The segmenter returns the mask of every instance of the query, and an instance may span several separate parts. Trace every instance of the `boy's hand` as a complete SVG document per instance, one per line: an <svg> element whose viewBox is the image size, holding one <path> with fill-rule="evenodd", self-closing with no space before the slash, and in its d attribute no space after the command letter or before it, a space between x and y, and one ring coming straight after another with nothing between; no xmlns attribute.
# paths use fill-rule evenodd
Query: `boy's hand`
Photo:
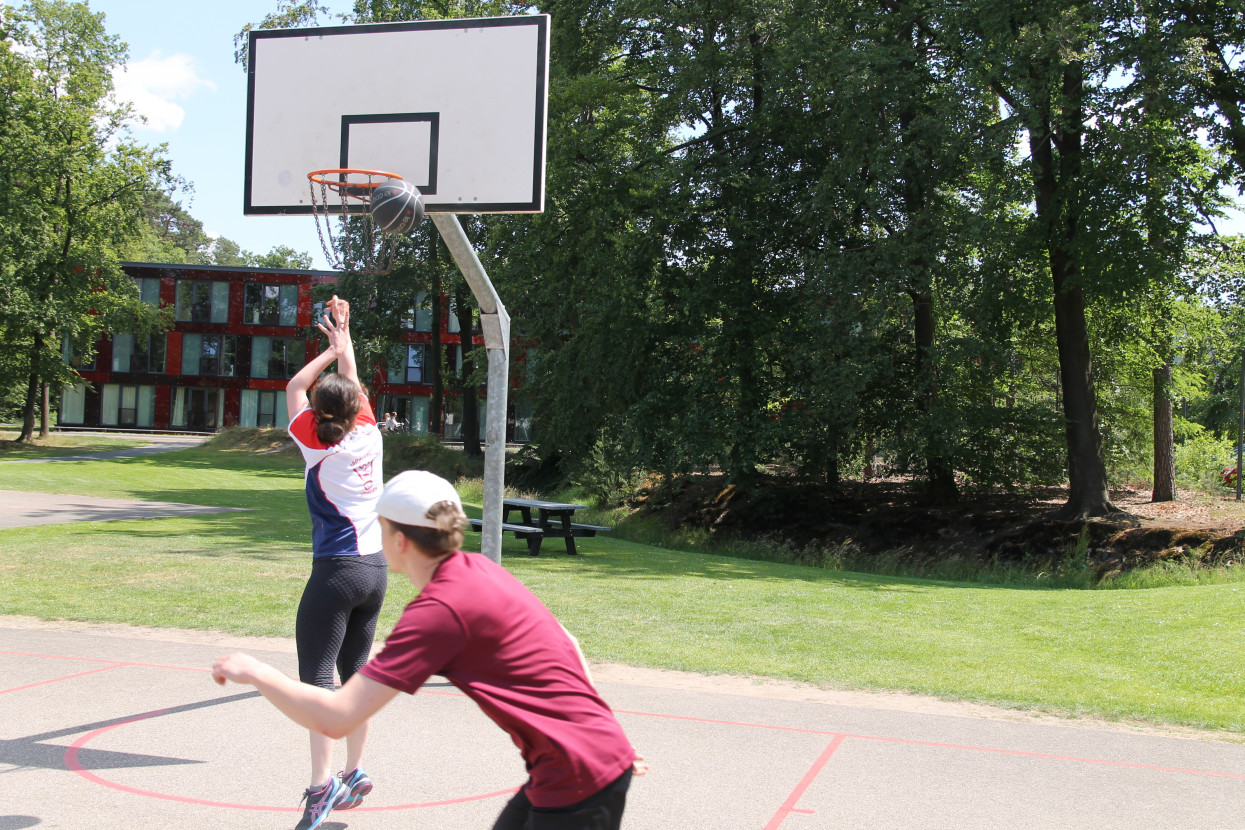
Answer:
<svg viewBox="0 0 1245 830"><path fill-rule="evenodd" d="M252 684L257 668L263 665L260 661L248 655L240 653L236 653L231 655L217 659L214 663L212 669L212 677L219 685L225 685L226 681L231 681L242 684Z"/></svg>
<svg viewBox="0 0 1245 830"><path fill-rule="evenodd" d="M644 758L645 757L636 753L635 757L632 764L632 774L635 776L642 776L648 773L649 767Z"/></svg>

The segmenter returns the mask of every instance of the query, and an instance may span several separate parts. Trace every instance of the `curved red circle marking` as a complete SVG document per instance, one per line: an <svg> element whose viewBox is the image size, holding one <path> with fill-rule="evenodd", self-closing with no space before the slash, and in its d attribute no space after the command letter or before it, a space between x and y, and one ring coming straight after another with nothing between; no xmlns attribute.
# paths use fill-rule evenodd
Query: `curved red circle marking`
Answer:
<svg viewBox="0 0 1245 830"><path fill-rule="evenodd" d="M213 807L245 810L283 812L300 812L302 807L283 807L227 803L138 789L105 779L84 768L79 760L80 750L96 737L119 727L169 713L168 708L150 712L97 729L76 740L65 750L64 759L67 768L87 780L105 787L131 794L184 803ZM518 792L516 787L475 796L468 796L437 801L386 806L359 807L351 812L365 812L428 808L489 799Z"/></svg>

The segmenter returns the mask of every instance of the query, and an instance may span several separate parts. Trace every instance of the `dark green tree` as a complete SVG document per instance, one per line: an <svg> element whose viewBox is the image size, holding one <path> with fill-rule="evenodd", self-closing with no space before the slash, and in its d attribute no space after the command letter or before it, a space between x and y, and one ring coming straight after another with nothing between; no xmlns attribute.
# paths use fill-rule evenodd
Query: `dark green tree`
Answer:
<svg viewBox="0 0 1245 830"><path fill-rule="evenodd" d="M110 102L111 67L123 61L126 47L103 29L102 15L92 13L86 4L52 0L31 0L19 7L0 7L0 185L0 326L6 352L23 355L26 386L21 441L33 438L36 411L42 402L46 431L49 389L75 379L62 357L63 344L87 355L101 335L115 326L141 334L161 324L162 317L139 300L136 286L117 265L116 251L135 236L144 221L144 200L153 191L172 189L168 163L157 152L134 145L123 132L131 113Z"/></svg>

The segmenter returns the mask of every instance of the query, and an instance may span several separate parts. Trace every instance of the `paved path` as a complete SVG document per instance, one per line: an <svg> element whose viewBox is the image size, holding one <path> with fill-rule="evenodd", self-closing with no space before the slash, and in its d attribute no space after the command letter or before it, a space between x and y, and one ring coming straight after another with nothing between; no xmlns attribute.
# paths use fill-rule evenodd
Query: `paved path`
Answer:
<svg viewBox="0 0 1245 830"><path fill-rule="evenodd" d="M57 462L132 458L190 448L204 443L211 436L178 436L152 435L142 437L152 443L147 446L126 448L81 454L24 459L0 460L0 463L15 464L31 464ZM99 434L111 438L120 437L117 433ZM85 433L91 435L96 433Z"/></svg>
<svg viewBox="0 0 1245 830"><path fill-rule="evenodd" d="M146 519L209 514L235 511L243 508L234 508L151 501L105 498L77 495L63 495L18 491L0 490L0 528L71 522ZM149 446L106 451L88 454L7 461L1 463L18 464L131 458L189 448L203 443L207 436L147 436L153 443Z"/></svg>
<svg viewBox="0 0 1245 830"><path fill-rule="evenodd" d="M730 681L708 678L699 684L660 682L661 673L628 674L616 667L601 667L596 682L638 748L649 758L653 773L632 785L626 830L810 830L814 828L1130 830L1228 830L1245 827L1245 744L1013 716L981 717L888 708L894 696L881 696L876 707L864 696L846 696L853 704L828 702L835 694L791 687L777 698L755 683L742 695ZM203 634L41 624L0 618L0 829L227 827L243 830L293 827L306 772L306 736L247 687L217 687L207 674L212 657L241 647L293 673L296 661L289 641L216 638ZM438 680L413 697L402 696L376 718L366 764L378 786L361 810L331 815L323 830L389 830L418 827L457 830L488 828L510 790L523 780L522 763L513 745L457 690Z"/></svg>
<svg viewBox="0 0 1245 830"><path fill-rule="evenodd" d="M151 501L102 498L77 495L66 495L0 490L0 528L87 521L106 521L161 518L210 514L236 511L244 508L223 507Z"/></svg>

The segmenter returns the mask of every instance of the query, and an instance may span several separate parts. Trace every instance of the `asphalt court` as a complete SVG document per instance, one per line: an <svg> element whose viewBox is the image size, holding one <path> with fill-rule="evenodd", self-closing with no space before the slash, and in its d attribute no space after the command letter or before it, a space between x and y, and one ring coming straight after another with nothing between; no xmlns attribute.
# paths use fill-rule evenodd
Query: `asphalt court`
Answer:
<svg viewBox="0 0 1245 830"><path fill-rule="evenodd" d="M694 689L630 678L608 669L598 674L598 687L653 770L632 784L625 829L701 828L809 830L813 828L1054 828L1219 830L1245 827L1245 744L1020 717L975 717L826 702L812 689L807 698L716 690L712 677ZM296 660L287 641L204 642L92 630L8 625L0 621L0 830L98 827L104 814L109 825L136 828L194 827L290 828L300 816L297 803L307 775L306 735L247 687L214 685L207 670L213 658L245 644L246 650L293 674ZM453 687L436 677L419 695L401 696L375 718L365 764L378 786L361 809L331 814L324 830L436 827L445 830L489 827L507 797L523 780L522 760L508 738Z"/></svg>

